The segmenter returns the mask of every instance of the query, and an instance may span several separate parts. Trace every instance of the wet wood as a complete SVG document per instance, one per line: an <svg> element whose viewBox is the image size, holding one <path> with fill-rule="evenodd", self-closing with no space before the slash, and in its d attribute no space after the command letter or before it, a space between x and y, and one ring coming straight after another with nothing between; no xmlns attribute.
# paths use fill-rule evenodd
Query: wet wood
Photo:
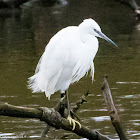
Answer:
<svg viewBox="0 0 140 140"><path fill-rule="evenodd" d="M3 116L19 117L22 118L33 118L40 119L40 120L45 122L50 126L55 127L57 129L63 129L69 131L71 131L76 134L80 136L88 139L97 140L109 140L109 138L103 135L96 131L92 130L91 130L87 128L82 125L82 126L80 129L79 126L76 126L75 130L72 131L72 125L69 124L68 120L62 117L59 112L58 112L53 108L42 107L38 108L32 108L17 106L11 105L7 103L2 103L1 101L0 106L0 115Z"/></svg>
<svg viewBox="0 0 140 140"><path fill-rule="evenodd" d="M18 106L11 105L7 103L0 102L0 115L7 116L15 117L28 118L41 118L42 114L42 112L38 109L34 108L30 108L26 107Z"/></svg>
<svg viewBox="0 0 140 140"><path fill-rule="evenodd" d="M87 101L86 99L90 93L89 92L88 90L81 98L79 101L77 101L73 109L73 112L76 113L77 111L85 101L86 103Z"/></svg>
<svg viewBox="0 0 140 140"><path fill-rule="evenodd" d="M26 118L34 118L39 119L42 121L46 122L48 126L46 128L42 135L45 136L45 135L48 131L50 127L54 127L57 129L62 129L73 132L74 133L82 137L93 140L107 140L111 139L107 137L94 130L90 130L82 125L81 129L77 124L75 130L72 130L72 126L69 123L67 119L65 119L67 115L64 114L66 108L65 101L65 97L63 97L57 105L53 108L42 107L38 108L31 108L18 106L14 106L7 103L0 103L0 115L5 116L17 117ZM105 75L104 80L104 82L102 87L103 93L109 114L113 125L121 140L128 140L122 128L118 114L114 104L109 86ZM82 96L82 97L76 104L72 112L74 112L75 113L86 100L86 98L89 94L89 92L86 93L86 94Z"/></svg>
<svg viewBox="0 0 140 140"><path fill-rule="evenodd" d="M55 107L54 109L60 113L62 117L67 118L68 114L67 115L66 101L66 97L64 93L62 93L61 96L61 98L59 102ZM80 100L75 103L75 105L71 111L71 115L73 119L76 118L80 123L80 118L76 113L81 106L84 102L87 102L86 98L87 98L90 93L89 92L89 91L83 95ZM41 135L41 138L44 138L47 134L50 128L50 127L48 124L43 131Z"/></svg>
<svg viewBox="0 0 140 140"><path fill-rule="evenodd" d="M114 126L117 133L120 138L120 140L128 140L125 133L124 132L122 128L121 124L117 111L115 107L111 93L108 82L107 81L107 76L104 77L103 87L102 85L103 94L107 108L113 125Z"/></svg>

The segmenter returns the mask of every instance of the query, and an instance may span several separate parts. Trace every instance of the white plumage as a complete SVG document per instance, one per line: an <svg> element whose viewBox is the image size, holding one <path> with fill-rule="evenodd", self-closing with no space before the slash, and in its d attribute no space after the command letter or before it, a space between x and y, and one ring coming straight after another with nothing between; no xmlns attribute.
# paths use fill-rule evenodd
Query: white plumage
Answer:
<svg viewBox="0 0 140 140"><path fill-rule="evenodd" d="M46 96L49 100L51 95L60 90L61 92L65 91L69 88L70 84L79 81L90 69L91 71L92 81L94 78L94 65L93 60L98 50L98 41L97 37L100 37L105 39L110 42L111 42L115 45L117 45L113 42L102 33L100 28L98 24L92 19L86 19L78 26L70 26L65 28L61 30L52 37L49 42L45 49L45 50L37 65L35 73L32 77L29 78L29 88L31 88L33 92L45 92Z"/></svg>

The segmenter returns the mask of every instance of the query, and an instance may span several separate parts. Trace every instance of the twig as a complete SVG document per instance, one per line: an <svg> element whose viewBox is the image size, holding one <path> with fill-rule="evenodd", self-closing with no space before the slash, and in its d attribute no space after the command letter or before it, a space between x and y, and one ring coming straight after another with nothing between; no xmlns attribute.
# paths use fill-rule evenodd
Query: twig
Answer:
<svg viewBox="0 0 140 140"><path fill-rule="evenodd" d="M109 86L109 85L106 78L108 77L106 76L104 76L104 80L102 88L105 101L107 107L112 123L115 128L116 132L117 132L119 137L120 137L121 140L128 140L122 128L118 114L113 101L111 93Z"/></svg>
<svg viewBox="0 0 140 140"><path fill-rule="evenodd" d="M46 137L46 135L48 132L51 126L49 126L48 123L41 134L41 137L42 139Z"/></svg>
<svg viewBox="0 0 140 140"><path fill-rule="evenodd" d="M89 94L90 94L88 90L87 93L84 94L78 102L77 101L72 111L75 113L77 112L77 111L84 102L88 102L87 101L86 99Z"/></svg>

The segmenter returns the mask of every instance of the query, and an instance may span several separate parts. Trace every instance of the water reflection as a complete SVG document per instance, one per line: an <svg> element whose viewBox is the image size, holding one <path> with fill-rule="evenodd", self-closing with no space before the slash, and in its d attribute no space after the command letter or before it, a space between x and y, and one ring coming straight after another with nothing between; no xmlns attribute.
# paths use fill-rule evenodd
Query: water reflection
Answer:
<svg viewBox="0 0 140 140"><path fill-rule="evenodd" d="M139 129L140 121L140 115L139 111L140 101L139 103L140 97L139 93L140 89L139 83L140 67L139 63L140 57L140 45L139 35L140 37L139 23L135 23L129 10L121 7L118 3L109 2L98 0L93 1L87 0L88 1L80 0L70 0L67 5L61 7L57 6L45 7L41 7L23 8L14 13L1 11L0 14L0 29L1 27L0 37L0 83L1 87L0 92L0 101L16 105L21 105L31 107L36 107L43 106L54 107L60 98L60 94L54 94L51 99L51 101L46 101L45 95L40 93L32 94L30 90L27 89L27 78L33 74L37 63L46 45L51 37L60 29L69 25L77 25L85 18L93 17L102 28L103 32L115 42L119 46L118 48L114 47L103 40L100 40L100 47L97 55L95 59L95 81L91 84L91 78L87 76L77 83L71 86L69 91L71 95L70 100L73 105L83 94L89 90L91 94L89 95L88 100L81 108L78 113L82 120L82 123L92 129L96 129L100 132L113 138L118 138L114 129L107 117L108 115L100 87L105 73L109 74L109 81L112 95L125 129L130 139L140 139ZM37 120L6 117L0 117L0 135L7 135L12 136L23 135L30 139L38 139L46 125L44 123ZM48 139L58 139L63 137L63 133L66 137L63 139L75 139L80 137L61 130L52 129L48 135ZM115 12L119 10L119 13Z"/></svg>
<svg viewBox="0 0 140 140"><path fill-rule="evenodd" d="M93 120L98 122L99 121L108 121L106 120L110 121L110 117L108 116L101 116L97 117L91 117L92 120L93 118Z"/></svg>

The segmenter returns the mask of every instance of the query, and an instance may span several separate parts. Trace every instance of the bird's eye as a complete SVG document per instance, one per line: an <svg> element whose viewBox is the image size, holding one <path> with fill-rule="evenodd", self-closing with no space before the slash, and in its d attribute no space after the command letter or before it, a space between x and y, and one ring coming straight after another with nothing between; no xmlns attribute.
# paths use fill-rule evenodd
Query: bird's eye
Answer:
<svg viewBox="0 0 140 140"><path fill-rule="evenodd" d="M93 30L97 33L99 33L99 31L95 29Z"/></svg>

